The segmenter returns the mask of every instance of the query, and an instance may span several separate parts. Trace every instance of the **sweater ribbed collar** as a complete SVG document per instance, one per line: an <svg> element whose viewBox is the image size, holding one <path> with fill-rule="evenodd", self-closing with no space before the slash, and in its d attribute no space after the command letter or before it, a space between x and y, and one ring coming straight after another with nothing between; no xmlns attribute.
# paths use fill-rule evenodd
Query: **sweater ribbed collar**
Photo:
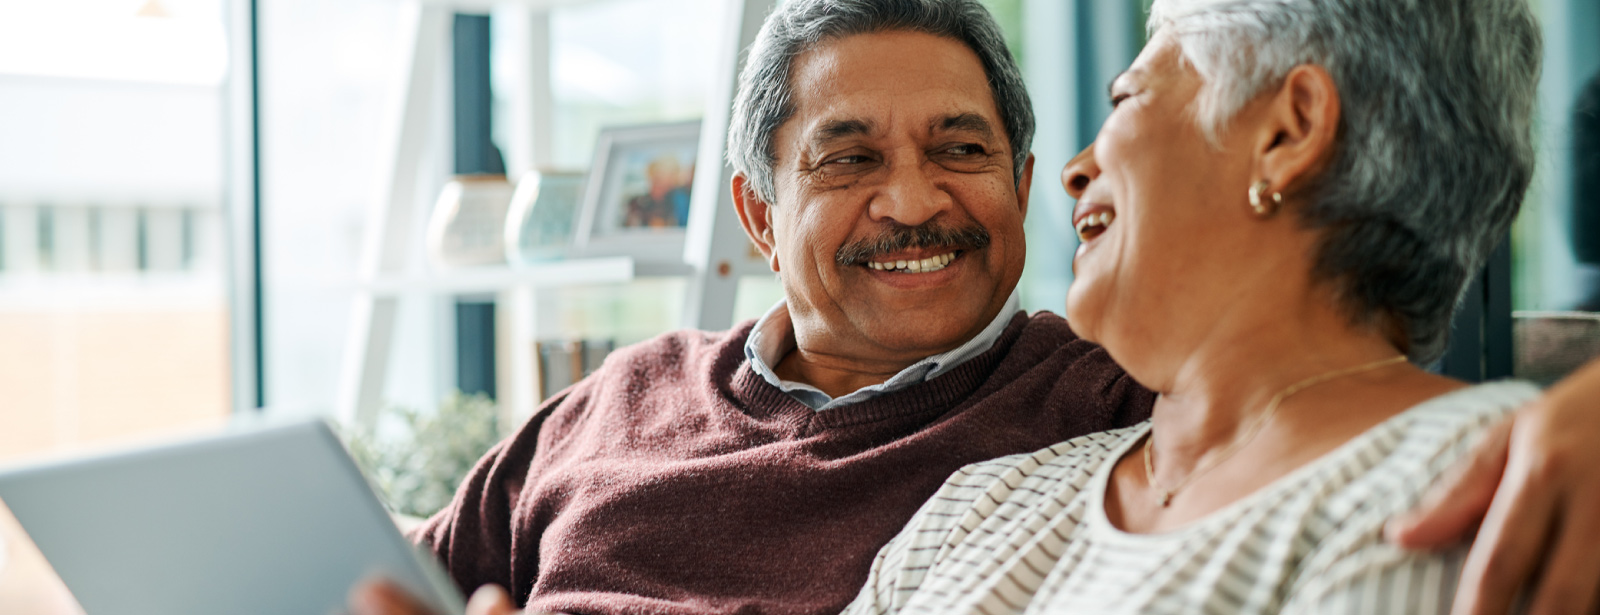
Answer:
<svg viewBox="0 0 1600 615"><path fill-rule="evenodd" d="M1013 314L989 348L939 376L855 403L821 412L813 410L767 380L752 368L742 349L753 327L753 323L734 333L724 350L724 364L737 362L727 389L733 400L753 417L784 420L807 432L911 416L935 417L954 409L966 401L987 381L1022 333L1030 318L1026 312L1018 312Z"/></svg>
<svg viewBox="0 0 1600 615"><path fill-rule="evenodd" d="M780 379L773 368L797 346L792 321L785 301L781 300L755 323L744 345L745 355L752 370L768 382L814 410L825 411L868 400L883 394L901 390L940 376L989 349L1020 310L1020 299L1015 290L993 320L978 334L952 350L927 357L907 367L882 383L870 385L836 398L807 383Z"/></svg>

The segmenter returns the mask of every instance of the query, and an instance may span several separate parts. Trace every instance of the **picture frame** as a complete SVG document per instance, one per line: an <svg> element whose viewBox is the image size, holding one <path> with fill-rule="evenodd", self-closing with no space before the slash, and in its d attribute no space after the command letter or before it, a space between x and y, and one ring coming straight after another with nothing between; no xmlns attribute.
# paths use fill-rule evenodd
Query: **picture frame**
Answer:
<svg viewBox="0 0 1600 615"><path fill-rule="evenodd" d="M698 156L701 121L696 121L606 128L600 132L584 195L574 246L580 256L630 256L644 262L681 262L695 167Z"/></svg>

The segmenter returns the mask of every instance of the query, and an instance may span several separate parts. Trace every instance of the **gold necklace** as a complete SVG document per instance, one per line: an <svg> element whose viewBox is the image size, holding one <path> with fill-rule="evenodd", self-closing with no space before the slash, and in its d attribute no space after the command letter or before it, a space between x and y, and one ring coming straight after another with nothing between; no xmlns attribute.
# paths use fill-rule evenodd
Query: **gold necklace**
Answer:
<svg viewBox="0 0 1600 615"><path fill-rule="evenodd" d="M1193 471L1176 485L1169 488L1162 487L1157 481L1153 467L1152 454L1154 435L1153 428L1145 443L1143 457L1148 484L1161 494L1160 504L1163 508L1168 506L1173 495L1196 477L1212 469L1239 451L1254 438L1271 418L1285 398L1308 387L1338 378L1373 370L1406 361L1404 354L1350 368L1328 372L1302 380L1287 387L1272 397L1265 411L1251 426L1246 435Z"/></svg>

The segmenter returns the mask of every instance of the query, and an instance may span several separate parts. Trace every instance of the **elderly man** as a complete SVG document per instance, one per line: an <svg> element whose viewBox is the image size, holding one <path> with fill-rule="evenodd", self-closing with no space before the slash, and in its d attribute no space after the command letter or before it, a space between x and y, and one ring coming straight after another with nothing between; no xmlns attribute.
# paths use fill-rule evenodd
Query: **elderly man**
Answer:
<svg viewBox="0 0 1600 615"><path fill-rule="evenodd" d="M991 16L974 0L790 0L766 21L743 74L730 135L730 159L739 172L732 187L744 227L783 281L786 299L758 321L724 332L679 331L615 353L597 373L548 401L528 423L480 462L451 504L416 533L465 591L492 584L511 594L481 593L470 609L476 613L509 612L513 607L575 613L832 613L857 593L874 555L953 471L971 462L1033 450L1083 434L1132 424L1147 417L1154 396L1135 384L1095 346L1077 339L1057 315L1020 313L1014 291L1023 267L1023 225L1032 174L1032 115L1020 75ZM1397 535L1419 545L1455 540L1486 508L1506 455L1490 447L1477 470L1463 474L1461 493L1424 522L1398 528ZM1544 409L1520 426L1512 467L1547 450L1588 453L1581 443L1552 447L1556 410ZM378 584L353 594L357 613L411 613L408 599ZM1540 496L1494 504L1542 522L1560 514ZM1550 498L1595 493L1575 477L1556 481ZM1516 586L1527 549L1491 578ZM1596 419L1567 405L1559 410L1594 424ZM1567 478L1529 471L1509 477ZM1597 538L1579 534L1572 542L1592 546ZM1586 571L1573 584L1600 577Z"/></svg>

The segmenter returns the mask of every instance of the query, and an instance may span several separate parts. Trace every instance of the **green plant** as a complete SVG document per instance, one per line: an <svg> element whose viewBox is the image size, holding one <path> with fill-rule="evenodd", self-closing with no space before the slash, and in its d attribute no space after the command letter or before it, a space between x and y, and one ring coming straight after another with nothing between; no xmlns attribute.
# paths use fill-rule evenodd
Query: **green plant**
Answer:
<svg viewBox="0 0 1600 615"><path fill-rule="evenodd" d="M460 483L478 460L501 439L497 407L494 401L481 394L466 395L456 392L441 402L435 413L425 413L411 408L388 407L370 425L345 427L344 434L349 449L360 467L372 480L391 511L417 517L427 517L448 505Z"/></svg>

